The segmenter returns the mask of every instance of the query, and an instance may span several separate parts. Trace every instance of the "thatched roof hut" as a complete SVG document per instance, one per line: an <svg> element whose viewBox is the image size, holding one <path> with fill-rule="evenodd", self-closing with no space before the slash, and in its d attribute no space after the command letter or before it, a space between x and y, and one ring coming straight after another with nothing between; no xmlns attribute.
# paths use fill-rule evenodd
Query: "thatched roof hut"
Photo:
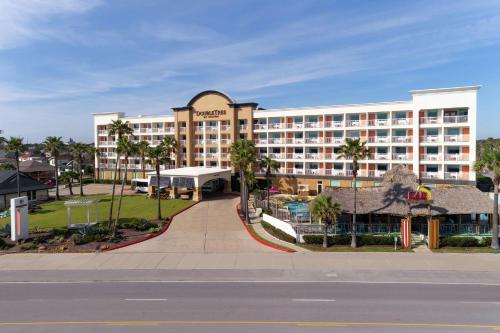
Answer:
<svg viewBox="0 0 500 333"><path fill-rule="evenodd" d="M357 198L357 214L387 214L397 216L405 216L408 211L407 194L411 191L415 191L418 185L416 175L404 168L398 166L386 173L381 187L363 188L358 189ZM493 203L490 197L473 186L451 186L447 187L431 189L432 199L431 207L433 215L450 215L459 214L492 213ZM340 204L343 212L352 214L354 204L353 200L354 194L354 189L350 188L326 188L323 193L332 197L333 201ZM422 204L411 204L411 211L412 215L428 215L428 205L424 203Z"/></svg>

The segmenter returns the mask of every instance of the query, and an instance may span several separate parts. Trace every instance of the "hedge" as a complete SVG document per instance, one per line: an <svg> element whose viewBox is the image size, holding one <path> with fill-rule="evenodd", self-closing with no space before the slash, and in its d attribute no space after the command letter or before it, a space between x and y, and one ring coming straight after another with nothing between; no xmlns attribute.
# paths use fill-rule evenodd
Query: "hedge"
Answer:
<svg viewBox="0 0 500 333"><path fill-rule="evenodd" d="M491 237L483 237L482 239L478 239L474 237L460 237L446 236L440 238L440 247L487 247L491 245Z"/></svg>
<svg viewBox="0 0 500 333"><path fill-rule="evenodd" d="M394 245L394 237L382 235L378 236L366 235L358 235L357 238L357 246L376 245ZM335 235L327 237L328 246L337 245L351 245L351 235ZM312 244L319 245L323 244L323 235L304 235L303 237L305 244ZM398 244L400 244L400 240L398 237Z"/></svg>
<svg viewBox="0 0 500 333"><path fill-rule="evenodd" d="M279 229L264 221L262 221L261 224L264 229L270 234L277 238L286 242L292 243L296 243L296 239L290 235Z"/></svg>

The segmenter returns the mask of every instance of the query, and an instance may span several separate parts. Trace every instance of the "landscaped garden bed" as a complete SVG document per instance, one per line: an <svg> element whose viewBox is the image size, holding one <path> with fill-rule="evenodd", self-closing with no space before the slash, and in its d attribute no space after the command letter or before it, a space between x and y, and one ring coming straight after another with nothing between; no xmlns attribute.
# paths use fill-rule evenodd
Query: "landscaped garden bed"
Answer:
<svg viewBox="0 0 500 333"><path fill-rule="evenodd" d="M354 249L350 247L351 241L351 235L342 235L328 236L327 241L329 246L325 248L322 246L323 242L323 235L303 235L304 243L298 245L312 251L329 252L347 252L351 251L360 252L395 252L394 243L394 237L389 235L357 235L357 248ZM412 251L410 250L401 248L400 240L398 237L397 244L397 251Z"/></svg>
<svg viewBox="0 0 500 333"><path fill-rule="evenodd" d="M53 201L42 204L40 210L29 215L29 224L30 230L28 239L18 242L11 242L10 237L10 226L8 218L0 219L0 251L9 253L20 252L86 252L103 251L115 247L153 237L167 227L171 216L191 205L192 201L180 200L163 200L161 203L164 219L160 221L155 220L156 208L156 201L142 196L123 196L123 202L116 234L113 238L112 227L108 225L110 196L89 196L84 198L99 199L98 208L98 224L83 228L73 229L67 229L67 210L63 201ZM72 209L72 220L81 221L86 217L86 209Z"/></svg>

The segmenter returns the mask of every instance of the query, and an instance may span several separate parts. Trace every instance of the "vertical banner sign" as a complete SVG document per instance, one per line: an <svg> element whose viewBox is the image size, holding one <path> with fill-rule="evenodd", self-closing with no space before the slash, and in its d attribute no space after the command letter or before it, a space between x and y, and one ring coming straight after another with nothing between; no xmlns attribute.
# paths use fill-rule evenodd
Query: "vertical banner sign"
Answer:
<svg viewBox="0 0 500 333"><path fill-rule="evenodd" d="M28 199L27 195L22 197L14 198L10 200L11 220L11 240L15 241L28 238Z"/></svg>
<svg viewBox="0 0 500 333"><path fill-rule="evenodd" d="M428 248L431 249L435 249L439 248L439 221L438 219L434 219L429 221L428 230Z"/></svg>
<svg viewBox="0 0 500 333"><path fill-rule="evenodd" d="M402 219L401 222L401 235L402 247L405 248L411 248L411 228L409 219Z"/></svg>

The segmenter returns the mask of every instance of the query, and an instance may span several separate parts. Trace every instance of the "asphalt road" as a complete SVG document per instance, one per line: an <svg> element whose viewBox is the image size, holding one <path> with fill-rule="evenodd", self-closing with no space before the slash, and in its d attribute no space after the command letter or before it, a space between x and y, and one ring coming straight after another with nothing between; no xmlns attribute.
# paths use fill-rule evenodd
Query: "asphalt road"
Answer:
<svg viewBox="0 0 500 333"><path fill-rule="evenodd" d="M15 273L7 278L0 279L0 332L214 332L403 332L491 332L500 330L500 283L446 281L446 272L438 279L407 282L386 276L378 276L371 281L368 274L358 281L351 280L359 273L351 273L349 281L340 279L334 272L284 278L264 272L240 272L229 277L216 271L206 274L191 271L181 276L156 276L152 279L132 273L120 272L120 279L107 274L88 276L69 275L64 272L53 272L50 278L29 278L29 272L19 273L20 278L15 279Z"/></svg>

